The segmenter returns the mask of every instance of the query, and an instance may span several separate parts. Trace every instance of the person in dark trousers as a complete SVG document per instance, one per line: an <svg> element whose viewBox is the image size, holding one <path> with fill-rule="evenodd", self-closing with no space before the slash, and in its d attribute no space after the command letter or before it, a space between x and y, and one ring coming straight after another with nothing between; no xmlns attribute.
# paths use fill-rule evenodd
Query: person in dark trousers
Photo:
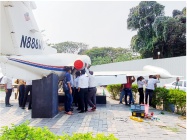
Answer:
<svg viewBox="0 0 187 140"><path fill-rule="evenodd" d="M125 92L125 104L128 105L127 102L127 96L128 94L130 98L129 101L129 105L131 105L131 103L134 104L134 101L132 93L132 84L135 80L135 77L133 76L127 76L126 79L127 77L127 82L128 83L124 84Z"/></svg>
<svg viewBox="0 0 187 140"><path fill-rule="evenodd" d="M80 107L81 111L78 113L83 113L88 111L87 99L88 93L88 77L86 77L85 72L85 70L81 70L81 76L79 78L78 85L78 89L79 95L81 102L81 109Z"/></svg>
<svg viewBox="0 0 187 140"><path fill-rule="evenodd" d="M141 76L137 78L138 91L140 96L139 97L139 104L144 104L144 98L143 85L145 84L143 80L144 78Z"/></svg>
<svg viewBox="0 0 187 140"><path fill-rule="evenodd" d="M87 74L89 78L88 89L88 94L87 98L88 104L93 108L89 111L95 111L96 109L96 94L97 90L95 82L95 76L93 75L93 71L88 71L87 67L86 69L85 67L86 73ZM92 101L93 98L93 103Z"/></svg>
<svg viewBox="0 0 187 140"><path fill-rule="evenodd" d="M5 107L9 107L14 106L10 104L10 100L9 102L12 92L12 87L13 89L12 84L12 79L5 76L4 75L3 80L6 94L5 99Z"/></svg>
<svg viewBox="0 0 187 140"><path fill-rule="evenodd" d="M155 79L153 75L150 75L148 80L146 84L147 84L146 88L146 92L145 103L146 105L148 102L147 103L148 97L149 96L149 106L152 106L152 102L153 92L155 88L155 85L156 83L160 83L159 78L161 77L158 75L155 77L158 79Z"/></svg>
<svg viewBox="0 0 187 140"><path fill-rule="evenodd" d="M70 110L73 111L74 107L73 109L74 97L75 92L74 87L74 80L72 72L71 72L70 76L71 78L70 82L72 91L72 94L70 94L71 100L71 106Z"/></svg>
<svg viewBox="0 0 187 140"><path fill-rule="evenodd" d="M123 100L125 93L124 84L121 84L120 91L120 100L119 104L123 104L122 100Z"/></svg>
<svg viewBox="0 0 187 140"><path fill-rule="evenodd" d="M27 80L26 83L25 92L23 101L22 105L22 109L25 109L25 107L27 100L29 92L30 92L30 96L29 101L28 110L32 109L32 80Z"/></svg>
<svg viewBox="0 0 187 140"><path fill-rule="evenodd" d="M25 82L23 80L19 79L18 82L19 80L18 84L19 88L18 87L19 91L19 99L18 97L19 103L19 107L23 107L22 106L24 98L25 90Z"/></svg>
<svg viewBox="0 0 187 140"><path fill-rule="evenodd" d="M77 110L80 110L80 103L81 105L80 101L78 89L78 82L80 75L80 71L78 71L75 73L76 77L74 81L74 87L75 85L74 89L75 87L75 93L74 97L75 105L76 106L78 107Z"/></svg>
<svg viewBox="0 0 187 140"><path fill-rule="evenodd" d="M65 113L69 115L70 115L74 114L71 112L72 96L72 92L71 83L70 84L71 80L71 74L70 76L71 71L71 67L68 67L64 70L66 70L66 72L63 82L63 90L65 93Z"/></svg>

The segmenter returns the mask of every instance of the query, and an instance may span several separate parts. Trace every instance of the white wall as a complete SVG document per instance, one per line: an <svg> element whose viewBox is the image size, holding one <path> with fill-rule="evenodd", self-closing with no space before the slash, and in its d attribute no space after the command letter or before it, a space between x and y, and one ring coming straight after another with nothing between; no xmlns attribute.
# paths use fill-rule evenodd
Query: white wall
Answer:
<svg viewBox="0 0 187 140"><path fill-rule="evenodd" d="M145 65L149 65L161 67L165 69L173 75L177 75L184 76L184 77L180 79L186 79L186 56L181 56L183 57L177 57L161 59L154 59L150 58L146 59L136 60L122 62L106 64L94 66L93 65L90 69L93 71L127 71L132 70L134 71L143 70L143 68ZM169 82L175 81L175 78L171 78L169 79L161 79L159 84L158 85L158 86L162 86L167 83L171 83ZM146 76L145 78L147 78Z"/></svg>

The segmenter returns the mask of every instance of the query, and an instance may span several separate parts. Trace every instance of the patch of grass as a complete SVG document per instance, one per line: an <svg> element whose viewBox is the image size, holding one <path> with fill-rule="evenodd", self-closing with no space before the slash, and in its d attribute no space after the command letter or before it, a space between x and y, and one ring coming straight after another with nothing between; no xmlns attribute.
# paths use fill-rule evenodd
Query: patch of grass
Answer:
<svg viewBox="0 0 187 140"><path fill-rule="evenodd" d="M179 129L175 127L165 126L159 126L160 128L172 131L173 132L179 132Z"/></svg>

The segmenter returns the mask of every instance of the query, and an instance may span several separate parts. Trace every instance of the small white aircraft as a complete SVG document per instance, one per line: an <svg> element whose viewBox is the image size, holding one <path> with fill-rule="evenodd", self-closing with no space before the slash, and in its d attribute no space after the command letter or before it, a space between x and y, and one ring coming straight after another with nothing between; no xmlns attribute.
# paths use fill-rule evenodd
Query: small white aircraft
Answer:
<svg viewBox="0 0 187 140"><path fill-rule="evenodd" d="M1 39L0 54L0 61L2 73L7 77L27 80L31 80L40 79L45 76L49 75L50 73L54 73L61 77L65 74L64 68L67 66L70 66L78 70L83 69L85 63L91 66L91 61L89 57L85 55L81 55L62 53L56 53L56 50L46 45L42 38L41 32L39 30L32 12L33 9L36 9L36 6L34 2L26 1L1 1L1 35L3 35ZM169 78L173 77L169 72L161 68L156 67L152 66L146 66L143 71L139 71L105 72L94 72L94 74L97 78L97 85L102 85L115 84L126 83L126 76L138 76L159 75L163 78Z"/></svg>

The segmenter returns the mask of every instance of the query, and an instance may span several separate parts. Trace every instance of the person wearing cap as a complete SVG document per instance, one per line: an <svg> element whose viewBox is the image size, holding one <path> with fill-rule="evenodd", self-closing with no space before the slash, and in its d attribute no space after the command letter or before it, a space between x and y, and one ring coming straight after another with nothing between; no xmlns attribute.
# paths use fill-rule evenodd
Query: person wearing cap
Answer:
<svg viewBox="0 0 187 140"><path fill-rule="evenodd" d="M72 98L71 95L72 97L71 93L72 95L72 90L70 80L71 82L71 77L70 72L71 74L71 69L72 68L68 67L64 69L66 70L66 72L63 82L63 90L65 93L65 110L66 114L70 115L74 114L71 112L71 108Z"/></svg>
<svg viewBox="0 0 187 140"><path fill-rule="evenodd" d="M97 90L95 82L95 76L93 75L93 71L90 71L86 68L88 67L85 68L86 74L87 74L89 78L88 89L88 94L87 98L88 104L92 107L91 111L95 111L96 107L96 92ZM92 101L93 98L93 103Z"/></svg>
<svg viewBox="0 0 187 140"><path fill-rule="evenodd" d="M85 71L86 70L81 70L81 76L79 77L78 84L78 90L80 99L81 107L80 105L81 109L80 107L81 111L78 113L83 113L87 111L88 111L87 99L88 93L88 80L89 80L87 76L86 78Z"/></svg>

